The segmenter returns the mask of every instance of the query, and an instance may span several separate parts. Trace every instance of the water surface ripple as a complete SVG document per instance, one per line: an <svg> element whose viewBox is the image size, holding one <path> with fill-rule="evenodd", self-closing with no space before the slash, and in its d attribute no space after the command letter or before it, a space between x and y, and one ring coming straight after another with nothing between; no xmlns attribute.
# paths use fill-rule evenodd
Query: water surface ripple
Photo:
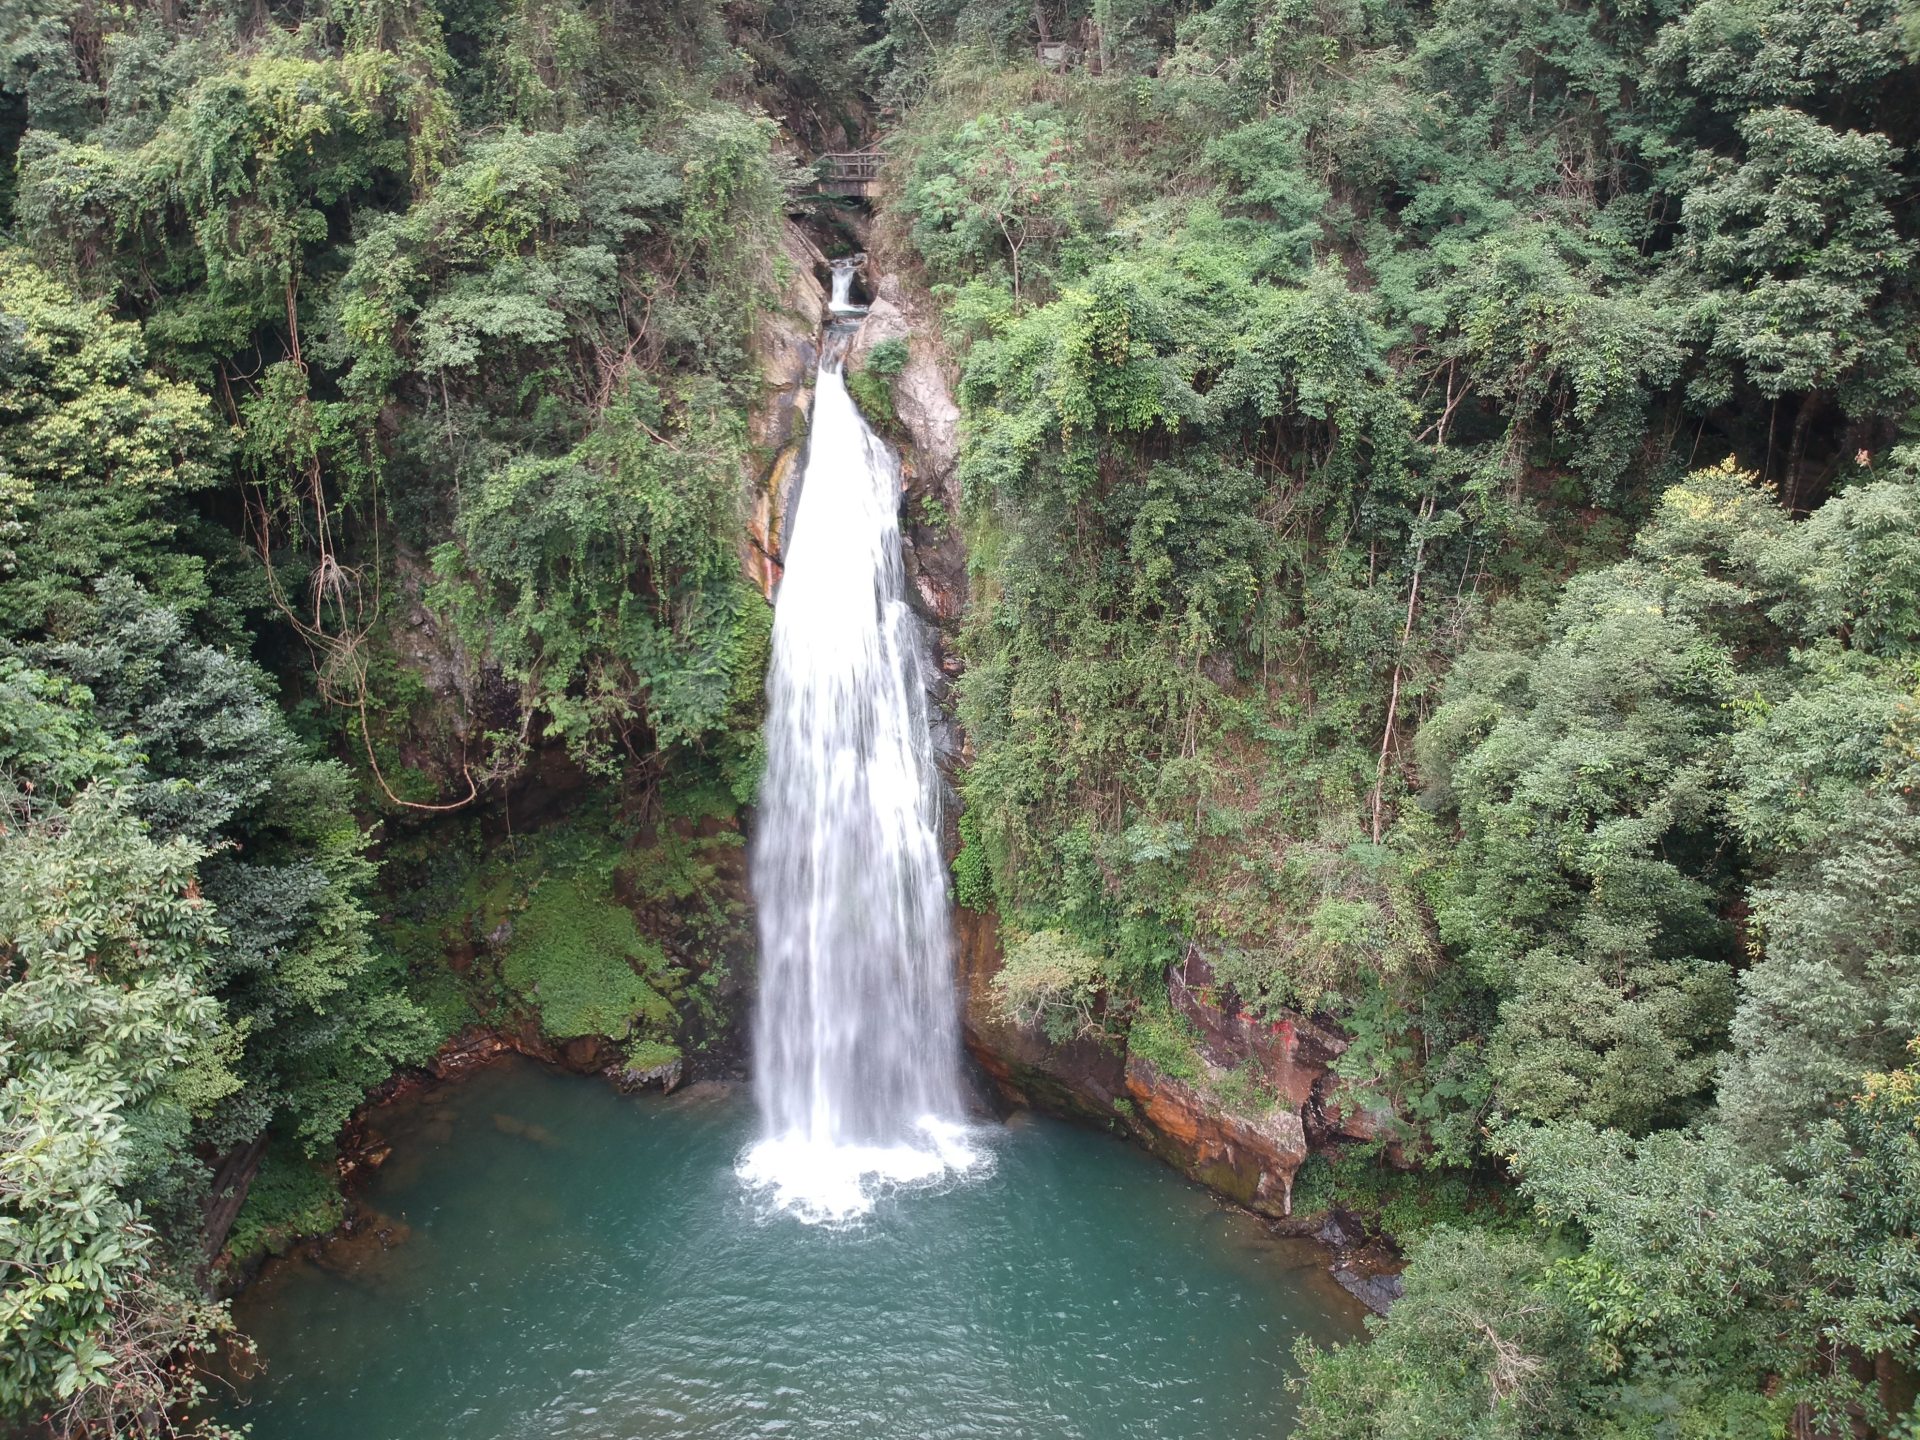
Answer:
<svg viewBox="0 0 1920 1440"><path fill-rule="evenodd" d="M268 1366L229 1417L252 1422L257 1440L638 1440L797 1437L1097 1440L1286 1435L1292 1411L1290 1347L1298 1334L1341 1339L1359 1333L1354 1304L1327 1279L1317 1247L1279 1240L1119 1140L1031 1116L986 1137L996 1163L982 1178L885 1197L856 1226L806 1226L738 1185L733 1166L755 1133L753 1109L738 1091L621 1098L603 1085L513 1062L394 1108L382 1119L396 1149L366 1196L402 1236L392 1246L336 1244L324 1264L278 1264L237 1305Z"/></svg>

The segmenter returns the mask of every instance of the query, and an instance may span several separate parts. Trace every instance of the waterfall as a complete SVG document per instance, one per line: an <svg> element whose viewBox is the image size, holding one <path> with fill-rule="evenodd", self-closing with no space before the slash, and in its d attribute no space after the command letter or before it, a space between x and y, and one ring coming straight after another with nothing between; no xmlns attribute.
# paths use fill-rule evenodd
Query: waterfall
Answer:
<svg viewBox="0 0 1920 1440"><path fill-rule="evenodd" d="M897 517L898 460L858 414L830 348L846 339L841 325L818 369L810 445L776 604L768 685L767 761L751 867L760 933L760 995L755 1027L756 1087L764 1131L741 1165L743 1178L770 1189L777 1203L803 1219L835 1221L861 1214L885 1186L931 1182L979 1163L962 1130L947 880L938 838L938 782L926 707L924 638L906 601ZM834 301L839 308L851 282L851 267L835 270Z"/></svg>
<svg viewBox="0 0 1920 1440"><path fill-rule="evenodd" d="M831 287L830 307L834 312L842 312L852 309L851 298L851 286L854 275L854 264L846 261L834 261L831 267Z"/></svg>
<svg viewBox="0 0 1920 1440"><path fill-rule="evenodd" d="M864 308L855 304L851 298L851 289L855 274L864 257L841 258L831 261L831 284L830 309L836 315L864 314Z"/></svg>

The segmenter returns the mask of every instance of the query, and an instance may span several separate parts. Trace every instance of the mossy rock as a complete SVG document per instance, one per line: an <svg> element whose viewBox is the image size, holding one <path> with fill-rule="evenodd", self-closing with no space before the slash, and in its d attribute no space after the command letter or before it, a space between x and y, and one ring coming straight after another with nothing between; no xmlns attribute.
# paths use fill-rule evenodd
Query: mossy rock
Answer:
<svg viewBox="0 0 1920 1440"><path fill-rule="evenodd" d="M331 1167L287 1143L277 1143L267 1150L226 1240L225 1256L228 1266L241 1267L267 1254L283 1254L304 1237L329 1233L340 1224L346 1211L337 1175Z"/></svg>
<svg viewBox="0 0 1920 1440"><path fill-rule="evenodd" d="M676 1018L671 996L679 989L685 973L669 962L658 942L641 933L630 911L610 896L593 892L573 876L550 876L537 888L524 911L515 917L501 973L509 988L536 1006L545 1035L558 1040L594 1035L622 1038L637 1029L669 1029Z"/></svg>
<svg viewBox="0 0 1920 1440"><path fill-rule="evenodd" d="M897 433L900 427L893 400L891 380L870 368L847 374L846 384L856 406L873 429L884 434Z"/></svg>

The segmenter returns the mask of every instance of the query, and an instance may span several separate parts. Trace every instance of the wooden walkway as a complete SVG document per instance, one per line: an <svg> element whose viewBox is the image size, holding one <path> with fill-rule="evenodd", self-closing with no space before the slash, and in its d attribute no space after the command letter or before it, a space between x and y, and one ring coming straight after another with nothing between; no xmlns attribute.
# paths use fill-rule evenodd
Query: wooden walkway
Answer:
<svg viewBox="0 0 1920 1440"><path fill-rule="evenodd" d="M824 173L820 186L821 193L835 196L863 198L870 197L877 182L882 157L876 149L854 152L831 152L818 157Z"/></svg>

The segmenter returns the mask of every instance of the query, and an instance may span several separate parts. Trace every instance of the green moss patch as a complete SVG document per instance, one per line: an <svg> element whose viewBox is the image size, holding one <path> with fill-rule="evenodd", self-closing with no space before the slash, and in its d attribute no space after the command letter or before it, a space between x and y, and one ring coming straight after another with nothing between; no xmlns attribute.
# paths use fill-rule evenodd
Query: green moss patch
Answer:
<svg viewBox="0 0 1920 1440"><path fill-rule="evenodd" d="M656 1071L679 1061L683 1058L680 1046L651 1039L640 1039L629 1043L624 1049L628 1069L638 1073Z"/></svg>
<svg viewBox="0 0 1920 1440"><path fill-rule="evenodd" d="M1192 1082L1202 1077L1202 1065L1198 1050L1198 1039L1191 1022L1162 1000L1157 1004L1145 1003L1133 1019L1127 1038L1130 1052L1153 1065L1158 1072L1169 1079Z"/></svg>
<svg viewBox="0 0 1920 1440"><path fill-rule="evenodd" d="M577 876L548 876L515 920L500 974L510 989L537 1009L543 1031L551 1038L566 1039L588 1035L623 1037L636 1029L671 1028L675 1017L671 996L677 992L685 973L669 962L658 942L640 932L630 911Z"/></svg>

